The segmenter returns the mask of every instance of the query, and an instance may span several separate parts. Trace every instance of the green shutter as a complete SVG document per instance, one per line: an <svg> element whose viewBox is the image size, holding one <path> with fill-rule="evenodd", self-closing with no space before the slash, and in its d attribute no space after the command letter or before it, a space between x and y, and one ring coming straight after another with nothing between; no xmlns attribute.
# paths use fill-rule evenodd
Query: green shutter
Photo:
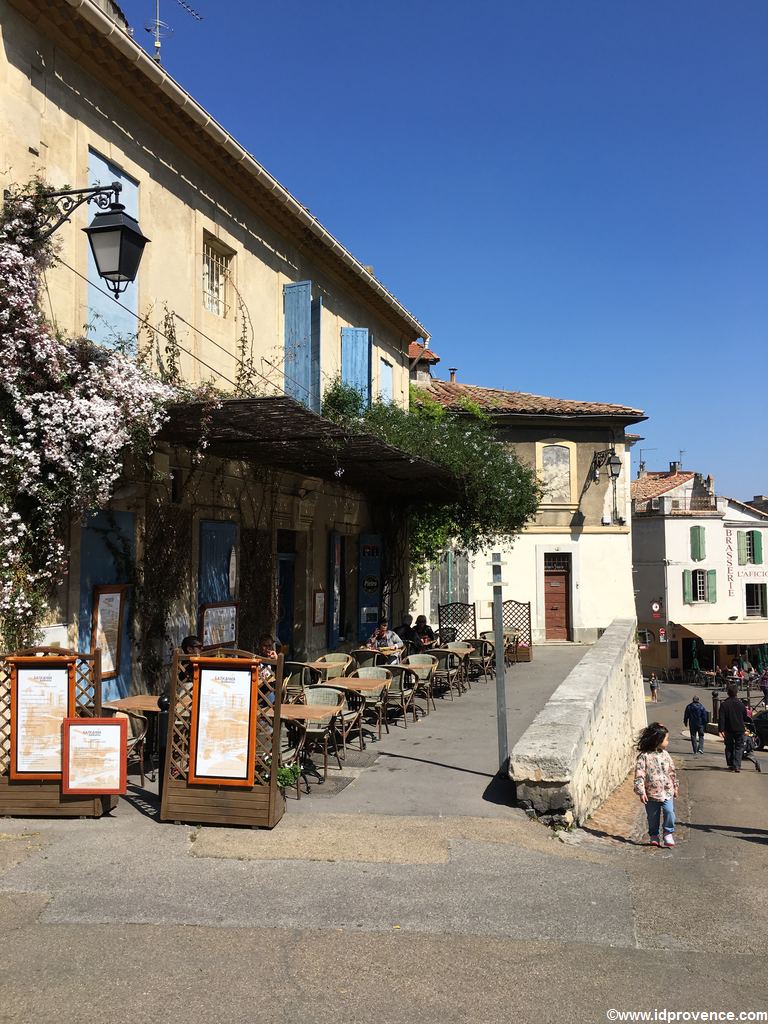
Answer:
<svg viewBox="0 0 768 1024"><path fill-rule="evenodd" d="M685 604L693 604L692 587L692 570L683 570L683 600Z"/></svg>
<svg viewBox="0 0 768 1024"><path fill-rule="evenodd" d="M716 570L712 569L707 571L707 599L709 603L715 603L717 599L716 576Z"/></svg>
<svg viewBox="0 0 768 1024"><path fill-rule="evenodd" d="M753 543L753 563L759 565L763 563L762 548L762 536L761 531L756 530L752 531Z"/></svg>
<svg viewBox="0 0 768 1024"><path fill-rule="evenodd" d="M705 532L703 526L692 526L690 529L690 541L691 559L695 561L702 561L705 557Z"/></svg>
<svg viewBox="0 0 768 1024"><path fill-rule="evenodd" d="M747 562L747 550L746 533L743 531L737 531L737 542L738 564L744 566Z"/></svg>

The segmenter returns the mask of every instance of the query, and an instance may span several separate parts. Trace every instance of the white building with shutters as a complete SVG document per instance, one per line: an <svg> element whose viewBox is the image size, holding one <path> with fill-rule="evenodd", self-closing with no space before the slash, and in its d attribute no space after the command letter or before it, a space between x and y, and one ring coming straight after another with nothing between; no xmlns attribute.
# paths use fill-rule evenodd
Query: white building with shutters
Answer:
<svg viewBox="0 0 768 1024"><path fill-rule="evenodd" d="M715 495L713 478L682 470L675 462L666 473L644 473L632 483L632 534L636 606L643 668L688 671L695 657L701 669L728 668L736 656L748 656L754 661L754 646L768 642L768 514L734 499Z"/></svg>

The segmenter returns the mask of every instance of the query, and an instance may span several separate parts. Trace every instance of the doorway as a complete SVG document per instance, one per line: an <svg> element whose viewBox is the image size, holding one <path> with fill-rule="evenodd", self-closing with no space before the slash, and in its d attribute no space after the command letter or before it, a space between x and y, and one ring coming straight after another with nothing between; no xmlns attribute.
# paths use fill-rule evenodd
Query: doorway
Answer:
<svg viewBox="0 0 768 1024"><path fill-rule="evenodd" d="M571 635L571 553L549 553L544 555L545 640L570 641Z"/></svg>

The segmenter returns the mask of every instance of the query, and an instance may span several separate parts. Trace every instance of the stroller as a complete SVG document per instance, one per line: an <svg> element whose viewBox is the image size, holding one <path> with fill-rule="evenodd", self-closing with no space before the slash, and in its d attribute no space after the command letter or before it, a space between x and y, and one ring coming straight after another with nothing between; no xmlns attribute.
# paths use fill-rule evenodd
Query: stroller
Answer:
<svg viewBox="0 0 768 1024"><path fill-rule="evenodd" d="M762 770L760 762L755 755L757 747L755 734L752 728L751 722L748 722L744 740L744 744L742 756L742 761L749 761L753 763L757 772L761 772Z"/></svg>

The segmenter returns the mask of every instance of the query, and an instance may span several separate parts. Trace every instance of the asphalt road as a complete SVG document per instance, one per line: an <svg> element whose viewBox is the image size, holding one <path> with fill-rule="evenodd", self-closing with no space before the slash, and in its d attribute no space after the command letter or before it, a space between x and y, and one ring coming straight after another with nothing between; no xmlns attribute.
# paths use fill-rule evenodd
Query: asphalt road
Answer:
<svg viewBox="0 0 768 1024"><path fill-rule="evenodd" d="M161 825L152 818L151 803L122 804L115 817L98 821L0 821L0 934L4 935L0 991L0 1021L129 1022L403 1022L583 1022L607 1020L607 1010L768 1010L768 904L763 879L768 863L768 774L724 772L721 744L708 738L705 757L695 759L680 731L689 688L668 685L657 713L673 730L672 749L681 775L679 846L672 852L635 844L625 824L601 838L580 830L566 842L498 800L489 800L487 781L479 774L473 790L463 782L488 758L485 698L468 696L461 715L478 717L468 733L479 737L477 754L443 748L443 787L456 775L463 779L457 813L424 813L437 779L431 778L414 804L405 789L397 813L374 810L365 771L335 796L303 799L273 832ZM418 790L417 757L426 744L433 770L438 762L425 723L390 741L407 754L409 782ZM402 773L379 773L377 788L402 787ZM617 822L640 812L639 804L617 809Z"/></svg>

